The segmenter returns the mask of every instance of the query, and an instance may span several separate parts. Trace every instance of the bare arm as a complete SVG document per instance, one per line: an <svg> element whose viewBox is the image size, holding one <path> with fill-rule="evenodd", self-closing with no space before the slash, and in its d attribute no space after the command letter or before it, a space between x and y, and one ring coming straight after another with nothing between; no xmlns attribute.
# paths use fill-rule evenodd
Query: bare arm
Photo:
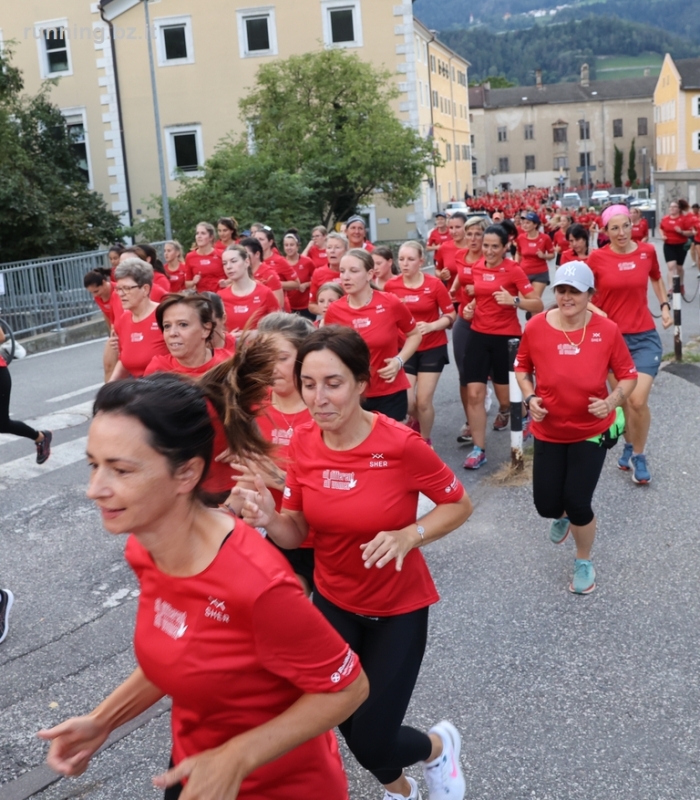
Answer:
<svg viewBox="0 0 700 800"><path fill-rule="evenodd" d="M122 364L121 360L118 360L110 378L109 382L116 382L114 381L125 379L130 377L130 374L126 368Z"/></svg>

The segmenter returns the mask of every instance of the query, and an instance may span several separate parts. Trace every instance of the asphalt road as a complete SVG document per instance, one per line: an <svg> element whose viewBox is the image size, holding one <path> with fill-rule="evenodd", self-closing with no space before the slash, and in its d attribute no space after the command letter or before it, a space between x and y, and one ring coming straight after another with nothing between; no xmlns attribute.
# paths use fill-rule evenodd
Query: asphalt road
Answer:
<svg viewBox="0 0 700 800"><path fill-rule="evenodd" d="M468 798L491 800L694 800L700 796L700 661L696 618L700 617L697 472L700 447L700 368L688 367L685 378L663 370L652 391L653 424L648 450L654 480L649 487L637 487L614 466L618 451L610 453L595 500L600 526L594 554L599 589L590 597L573 597L566 589L573 562L572 543L554 546L547 539L548 524L535 514L529 487L495 487L488 479L509 457L508 433L488 433L488 464L475 474L460 469L468 448L458 448L454 438L462 420L453 365L444 374L437 393L436 449L458 473L475 502L475 512L464 528L425 550L443 600L431 612L430 641L407 721L422 728L448 717L461 729ZM90 401L101 378L101 343L90 343L13 363L13 416L26 419L50 415L55 435L52 459L39 469L30 444L0 436L0 584L16 593L9 637L0 647L0 800L20 800L45 783L45 745L35 738L35 730L91 709L134 668L131 641L137 585L122 556L124 540L106 535L84 491L88 471L83 460ZM149 719L98 756L82 778L57 781L35 796L49 800L72 797L106 800L158 797L149 780L168 764L168 709L159 707ZM348 755L346 761L352 800L381 798L381 789ZM688 318L688 333L698 334L697 305ZM672 338L664 334L664 350L672 350Z"/></svg>

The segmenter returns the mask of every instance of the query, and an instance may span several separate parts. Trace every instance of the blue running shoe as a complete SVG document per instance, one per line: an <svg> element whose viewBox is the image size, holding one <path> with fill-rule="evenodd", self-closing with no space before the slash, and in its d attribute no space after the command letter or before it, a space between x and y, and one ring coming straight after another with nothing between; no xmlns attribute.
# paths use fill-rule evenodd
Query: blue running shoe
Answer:
<svg viewBox="0 0 700 800"><path fill-rule="evenodd" d="M471 452L466 459L463 465L464 469L476 470L487 461L486 455L484 450L477 446L474 446Z"/></svg>
<svg viewBox="0 0 700 800"><path fill-rule="evenodd" d="M631 469L630 464L630 460L632 456L633 452L633 448L632 444L625 442L622 454L618 460L617 464L619 469L624 471L628 471Z"/></svg>
<svg viewBox="0 0 700 800"><path fill-rule="evenodd" d="M562 543L567 537L570 530L570 523L568 517L564 516L564 517L552 521L550 528L550 540L555 544Z"/></svg>
<svg viewBox="0 0 700 800"><path fill-rule="evenodd" d="M632 468L633 468L632 479L635 484L644 485L651 483L651 476L648 469L646 461L646 457L643 453L636 456L632 456L631 460Z"/></svg>
<svg viewBox="0 0 700 800"><path fill-rule="evenodd" d="M573 579L569 586L570 592L585 595L590 594L595 588L595 570L590 560L575 559Z"/></svg>

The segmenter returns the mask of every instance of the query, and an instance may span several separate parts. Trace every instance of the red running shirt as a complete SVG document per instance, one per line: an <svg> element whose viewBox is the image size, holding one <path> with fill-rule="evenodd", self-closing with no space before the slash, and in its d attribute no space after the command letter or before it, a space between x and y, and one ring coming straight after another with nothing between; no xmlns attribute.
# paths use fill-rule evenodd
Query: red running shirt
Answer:
<svg viewBox="0 0 700 800"><path fill-rule="evenodd" d="M186 256L187 280L192 281L197 275L201 276L199 281L195 287L197 292L209 291L216 292L220 289L219 282L225 279L221 257L220 253L214 250L206 255L201 255L194 251L188 252Z"/></svg>
<svg viewBox="0 0 700 800"><path fill-rule="evenodd" d="M427 242L428 247L442 246L445 242L452 241L451 236L448 229L442 234L437 228L433 228L429 235Z"/></svg>
<svg viewBox="0 0 700 800"><path fill-rule="evenodd" d="M168 353L167 355L158 355L154 357L144 371L144 376L159 372L175 373L193 376L199 376L204 374L215 366L231 357L224 349L215 349L213 352L213 357L202 365L197 367L187 367L179 362L175 357Z"/></svg>
<svg viewBox="0 0 700 800"><path fill-rule="evenodd" d="M179 263L177 271L171 271L168 265L165 266L166 273L170 283L170 287L169 292L176 293L182 292L185 288L185 281L188 280L187 275L187 267L185 263Z"/></svg>
<svg viewBox="0 0 700 800"><path fill-rule="evenodd" d="M449 289L454 281L458 270L457 263L459 251L467 252L467 248L457 248L452 238L437 250L434 255L436 272L446 269L450 272L450 278L445 283Z"/></svg>
<svg viewBox="0 0 700 800"><path fill-rule="evenodd" d="M282 509L302 512L314 534L315 565L314 582L320 594L345 610L371 616L391 616L410 612L437 602L439 597L421 551L413 548L407 555L401 572L396 572L394 561L382 569L364 567L360 545L369 542L381 531L394 531L416 522L418 495L421 491L437 504L455 503L464 495L464 489L453 473L418 434L381 414L377 414L372 431L363 442L351 450L333 451L324 444L322 432L314 422L297 428L290 448L290 461Z"/></svg>
<svg viewBox="0 0 700 800"><path fill-rule="evenodd" d="M515 238L515 243L518 251L521 257L520 266L525 274L529 276L540 274L544 272L548 272L548 261L537 256L537 251L552 253L554 249L552 241L550 237L543 233L538 233L536 238L531 239L524 233Z"/></svg>
<svg viewBox="0 0 700 800"><path fill-rule="evenodd" d="M110 325L114 325L115 319L121 316L124 312L122 304L116 289L116 284L111 282L111 292L109 300L105 302L98 297L94 295L94 301L100 309Z"/></svg>
<svg viewBox="0 0 700 800"><path fill-rule="evenodd" d="M171 281L168 276L154 270L154 278L153 285L158 287L162 289L165 293L169 293L173 291Z"/></svg>
<svg viewBox="0 0 700 800"><path fill-rule="evenodd" d="M422 273L423 281L421 286L416 288L406 287L402 276L397 276L388 281L385 286L384 291L395 295L406 305L416 321L431 323L454 311L454 306L447 290L442 282L433 276ZM422 338L418 351L424 351L447 343L446 330L429 333Z"/></svg>
<svg viewBox="0 0 700 800"><path fill-rule="evenodd" d="M615 421L615 410L602 420L589 413L590 397L605 399L608 395L606 381L610 370L617 380L635 379L637 375L635 366L619 328L613 321L593 312L584 334L583 329L565 334L550 325L547 319L551 312L536 315L526 324L515 363L515 372L535 374L536 393L548 413L541 422L531 421L532 434L538 439L551 442L568 443L583 441L604 432Z"/></svg>
<svg viewBox="0 0 700 800"><path fill-rule="evenodd" d="M644 332L655 329L655 324L648 307L647 293L649 280L659 280L661 275L655 247L649 243L638 243L635 252L621 255L614 253L611 248L597 249L590 254L588 264L594 275L596 291L591 302L606 313L619 327L623 334Z"/></svg>
<svg viewBox="0 0 700 800"><path fill-rule="evenodd" d="M526 296L533 291L533 287L520 266L510 259L504 259L496 269L488 268L482 260L472 266L472 272L476 304L471 327L475 331L486 334L504 335L520 337L522 330L515 306L498 304L493 296L494 292L504 289L514 297L520 293Z"/></svg>
<svg viewBox="0 0 700 800"><path fill-rule="evenodd" d="M687 237L682 234L677 232L675 228L679 228L685 230L686 223L681 216L673 218L669 215L662 218L659 228L663 231L665 243L670 245L685 244Z"/></svg>
<svg viewBox="0 0 700 800"><path fill-rule="evenodd" d="M312 245L307 254L307 257L314 263L314 268L327 267L328 263L327 257L327 253L325 249L319 249L316 245Z"/></svg>
<svg viewBox="0 0 700 800"><path fill-rule="evenodd" d="M642 218L638 223L632 225L632 230L631 234L633 241L640 242L646 237L648 236L649 232L648 224L646 220Z"/></svg>
<svg viewBox="0 0 700 800"><path fill-rule="evenodd" d="M408 307L395 296L374 290L370 303L358 309L352 308L349 304L347 297L342 297L328 307L324 320L325 325L338 324L353 328L362 336L370 350L370 381L366 391L366 397L375 397L393 394L410 387L409 381L401 368L393 382L389 382L378 376L378 370L387 366L386 359L394 358L401 350L401 334L407 334L415 329L415 321Z"/></svg>
<svg viewBox="0 0 700 800"><path fill-rule="evenodd" d="M282 289L281 281L275 268L268 263L262 262L252 277L259 283L273 292L277 291Z"/></svg>
<svg viewBox="0 0 700 800"><path fill-rule="evenodd" d="M456 296L457 300L460 304L458 310L458 317L463 318L462 316L465 305L471 301L472 296L467 290L467 286L473 286L474 281L473 276L473 267L479 263L483 263L483 257L474 262L468 262L467 259L468 250L459 250L456 258L457 274L459 285L459 290Z"/></svg>
<svg viewBox="0 0 700 800"><path fill-rule="evenodd" d="M560 261L560 265L563 265L572 261L578 260L583 262L588 264L588 260L590 253L588 255L582 256L577 255L572 249L568 249L562 252Z"/></svg>
<svg viewBox="0 0 700 800"><path fill-rule="evenodd" d="M311 281L309 303L317 303L318 290L326 283L334 283L340 285L340 273L326 266L324 267L317 267L314 271Z"/></svg>
<svg viewBox="0 0 700 800"><path fill-rule="evenodd" d="M125 369L135 378L142 377L146 369L155 356L168 356L169 352L164 341L162 332L158 326L154 310L150 315L138 322L134 322L131 312L123 313L119 318L115 320L114 327L118 337L119 344L120 360Z"/></svg>
<svg viewBox="0 0 700 800"><path fill-rule="evenodd" d="M139 580L140 588L134 643L136 658L147 679L172 698L171 722L174 763L219 745L280 715L306 693L334 693L346 687L358 677L361 667L355 654L304 595L285 558L240 519L211 564L196 576L175 578L160 572L143 546L131 535L124 554ZM252 773L242 782L239 800L347 800L347 782L332 731L312 739Z"/></svg>
<svg viewBox="0 0 700 800"><path fill-rule="evenodd" d="M277 299L271 289L257 282L255 288L250 294L242 296L233 294L230 286L217 292L224 304L226 313L226 327L228 331L242 330L250 322L250 328L255 329L260 319L270 313L280 310Z"/></svg>
<svg viewBox="0 0 700 800"><path fill-rule="evenodd" d="M569 248L569 243L565 233L559 227L555 232L553 238L553 245L560 247L560 253Z"/></svg>
<svg viewBox="0 0 700 800"><path fill-rule="evenodd" d="M315 265L311 259L304 256L300 256L298 261L295 265L291 265L299 279L300 283L305 283L310 282L315 269ZM299 310L308 309L310 291L310 287L304 291L294 290L289 292L287 296L292 310Z"/></svg>

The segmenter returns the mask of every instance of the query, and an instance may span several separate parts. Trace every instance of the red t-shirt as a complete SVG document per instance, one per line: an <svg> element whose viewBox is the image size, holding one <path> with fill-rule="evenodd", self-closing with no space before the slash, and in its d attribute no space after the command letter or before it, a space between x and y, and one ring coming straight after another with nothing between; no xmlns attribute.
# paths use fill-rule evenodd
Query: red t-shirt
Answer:
<svg viewBox="0 0 700 800"><path fill-rule="evenodd" d="M548 271L548 261L537 256L538 251L549 253L553 252L553 243L549 236L543 233L538 233L536 238L530 239L527 234L521 234L514 240L521 257L520 266L525 274L529 276L540 274Z"/></svg>
<svg viewBox="0 0 700 800"><path fill-rule="evenodd" d="M486 334L505 335L519 337L522 331L515 306L503 306L498 304L493 296L494 292L504 289L512 295L517 297L519 292L526 296L533 291L533 287L520 266L510 259L504 259L500 266L494 269L488 268L482 260L472 266L472 273L476 303L474 316L472 322L472 330Z"/></svg>
<svg viewBox="0 0 700 800"><path fill-rule="evenodd" d="M551 442L567 443L583 441L604 432L615 421L615 410L602 420L587 412L591 397L604 399L609 395L606 383L608 374L611 370L618 381L637 378L636 368L618 326L611 320L593 313L584 333L583 329L566 335L549 324L545 313L534 316L526 325L515 363L515 372L535 374L537 395L548 412L541 422L531 421L532 434L538 439Z"/></svg>
<svg viewBox="0 0 700 800"><path fill-rule="evenodd" d="M591 301L613 320L624 334L644 332L655 329L655 324L648 307L648 280L660 280L661 275L655 247L649 243L638 243L637 248L634 252L622 255L614 253L610 248L598 249L591 253L588 264L594 275L596 292Z"/></svg>
<svg viewBox="0 0 700 800"><path fill-rule="evenodd" d="M555 232L553 236L553 245L560 247L560 253L569 248L569 244L566 235L559 227Z"/></svg>
<svg viewBox="0 0 700 800"><path fill-rule="evenodd" d="M466 286L473 286L473 267L478 263L483 262L483 257L474 262L467 262L468 249L463 249L458 251L456 258L457 276L459 284L459 289L455 297L459 303L458 313L458 317L462 318L464 306L471 301L472 296L467 290Z"/></svg>
<svg viewBox="0 0 700 800"><path fill-rule="evenodd" d="M316 245L312 245L308 251L307 256L313 263L315 268L326 267L328 263L327 257L327 253L325 249L319 249Z"/></svg>
<svg viewBox="0 0 700 800"><path fill-rule="evenodd" d="M0 368L5 368L7 367L7 363L5 359L1 356L0 357Z"/></svg>
<svg viewBox="0 0 700 800"><path fill-rule="evenodd" d="M434 254L436 272L446 269L450 272L450 278L445 283L449 290L451 287L458 270L457 264L458 254L462 249L466 253L468 248L457 248L452 239L451 239L441 246Z"/></svg>
<svg viewBox="0 0 700 800"><path fill-rule="evenodd" d="M235 336L231 332L226 332L224 339L224 344L220 349L227 354L227 358L231 356L235 353L236 347L236 340Z"/></svg>
<svg viewBox="0 0 700 800"><path fill-rule="evenodd" d="M663 217L659 226L661 230L665 235L664 239L665 243L672 245L685 244L688 238L682 234L677 232L675 228L685 229L685 222L681 216L673 218L669 215Z"/></svg>
<svg viewBox="0 0 700 800"><path fill-rule="evenodd" d="M169 292L176 293L182 292L185 288L185 281L188 280L187 275L187 267L185 263L180 263L177 270L173 272L166 264L165 269L170 282Z"/></svg>
<svg viewBox="0 0 700 800"><path fill-rule="evenodd" d="M135 378L142 377L146 369L154 357L159 355L166 356L169 352L163 338L163 334L158 326L154 310L150 315L138 322L134 322L132 312L125 312L115 320L114 327L118 337L119 344L120 360L125 369Z"/></svg>
<svg viewBox="0 0 700 800"><path fill-rule="evenodd" d="M649 230L647 221L642 217L639 222L635 224L632 224L631 234L633 241L640 242L646 237L648 236Z"/></svg>
<svg viewBox="0 0 700 800"><path fill-rule="evenodd" d="M413 548L407 555L401 572L396 571L394 561L382 569L364 567L360 545L369 542L381 531L398 530L416 521L419 491L438 504L453 503L462 497L464 489L453 473L417 433L378 413L371 434L352 450L334 451L325 445L322 432L313 421L296 429L290 448L290 460L282 509L301 511L314 533L315 564L314 583L321 595L345 610L370 616L391 616L410 612L437 602L439 598L421 551Z"/></svg>
<svg viewBox="0 0 700 800"><path fill-rule="evenodd" d="M187 367L179 362L176 358L169 353L166 355L158 355L154 356L144 371L143 375L147 376L156 372L162 372L183 374L193 376L199 376L204 374L218 364L231 357L224 349L214 349L212 358L199 367Z"/></svg>
<svg viewBox="0 0 700 800"><path fill-rule="evenodd" d="M225 279L221 257L220 253L215 250L207 255L201 255L194 251L188 252L186 256L187 280L192 281L196 275L201 275L200 279L194 288L199 292L209 291L216 292L220 289L219 282Z"/></svg>
<svg viewBox="0 0 700 800"><path fill-rule="evenodd" d="M272 291L264 285L256 283L254 290L247 295L241 296L233 294L230 286L217 292L224 304L226 312L226 327L228 331L242 330L250 322L249 328L255 329L260 319L270 313L280 310L278 301Z"/></svg>
<svg viewBox="0 0 700 800"><path fill-rule="evenodd" d="M104 301L98 297L94 295L94 301L103 313L109 324L113 326L116 318L120 317L124 312L120 298L116 290L116 283L111 283L112 290L108 301Z"/></svg>
<svg viewBox="0 0 700 800"><path fill-rule="evenodd" d="M428 247L440 246L449 241L453 241L448 229L441 233L437 228L433 228L430 233L427 242Z"/></svg>
<svg viewBox="0 0 700 800"><path fill-rule="evenodd" d="M154 278L153 285L161 288L165 293L169 293L173 291L171 281L168 276L154 270Z"/></svg>
<svg viewBox="0 0 700 800"><path fill-rule="evenodd" d="M270 264L262 261L252 278L256 281L273 292L278 291L282 289L281 281L275 268Z"/></svg>
<svg viewBox="0 0 700 800"><path fill-rule="evenodd" d="M560 266L575 260L580 261L587 263L590 253L588 255L582 256L577 255L572 249L568 249L562 252L560 262Z"/></svg>
<svg viewBox="0 0 700 800"><path fill-rule="evenodd" d="M304 256L300 256L298 261L295 265L291 265L299 279L300 283L305 283L310 282L315 269L315 265L311 259ZM288 299L292 310L297 310L308 309L310 291L310 287L303 291L293 290L288 293Z"/></svg>
<svg viewBox="0 0 700 800"><path fill-rule="evenodd" d="M293 281L297 279L297 272L285 258L278 254L273 253L269 258L261 263L271 266L277 273L281 281Z"/></svg>
<svg viewBox="0 0 700 800"><path fill-rule="evenodd" d="M259 533L237 518L234 529L208 568L191 577L172 577L159 571L145 548L131 535L124 554L139 580L140 588L134 643L136 658L147 679L172 698L171 722L174 763L215 747L280 715L306 693L332 693L347 687L358 677L361 667L355 654L304 595L285 558L261 538ZM242 800L326 800L330 797L347 800L347 782L332 731L312 739L252 773L243 781L238 797Z"/></svg>
<svg viewBox="0 0 700 800"><path fill-rule="evenodd" d="M326 266L315 268L311 281L309 300L310 303L317 303L318 290L326 283L334 283L340 285L340 273Z"/></svg>
<svg viewBox="0 0 700 800"><path fill-rule="evenodd" d="M406 305L416 321L431 323L454 311L454 305L444 284L436 277L423 273L423 281L421 286L416 288L406 287L402 276L397 276L388 281L384 287L384 291L394 294ZM424 351L447 343L446 330L429 333L422 338L418 351Z"/></svg>
<svg viewBox="0 0 700 800"><path fill-rule="evenodd" d="M227 244L219 239L213 244L215 250L220 254L222 253L229 247L233 244L237 244L240 240L234 239Z"/></svg>
<svg viewBox="0 0 700 800"><path fill-rule="evenodd" d="M401 334L407 334L415 329L415 321L409 309L396 296L375 290L369 304L358 309L352 308L349 304L347 297L342 297L328 307L324 320L325 325L338 324L353 328L362 336L370 350L370 381L365 394L369 397L384 396L408 389L410 385L403 369L400 369L393 382L387 382L376 373L387 365L385 360L395 357L401 350Z"/></svg>

